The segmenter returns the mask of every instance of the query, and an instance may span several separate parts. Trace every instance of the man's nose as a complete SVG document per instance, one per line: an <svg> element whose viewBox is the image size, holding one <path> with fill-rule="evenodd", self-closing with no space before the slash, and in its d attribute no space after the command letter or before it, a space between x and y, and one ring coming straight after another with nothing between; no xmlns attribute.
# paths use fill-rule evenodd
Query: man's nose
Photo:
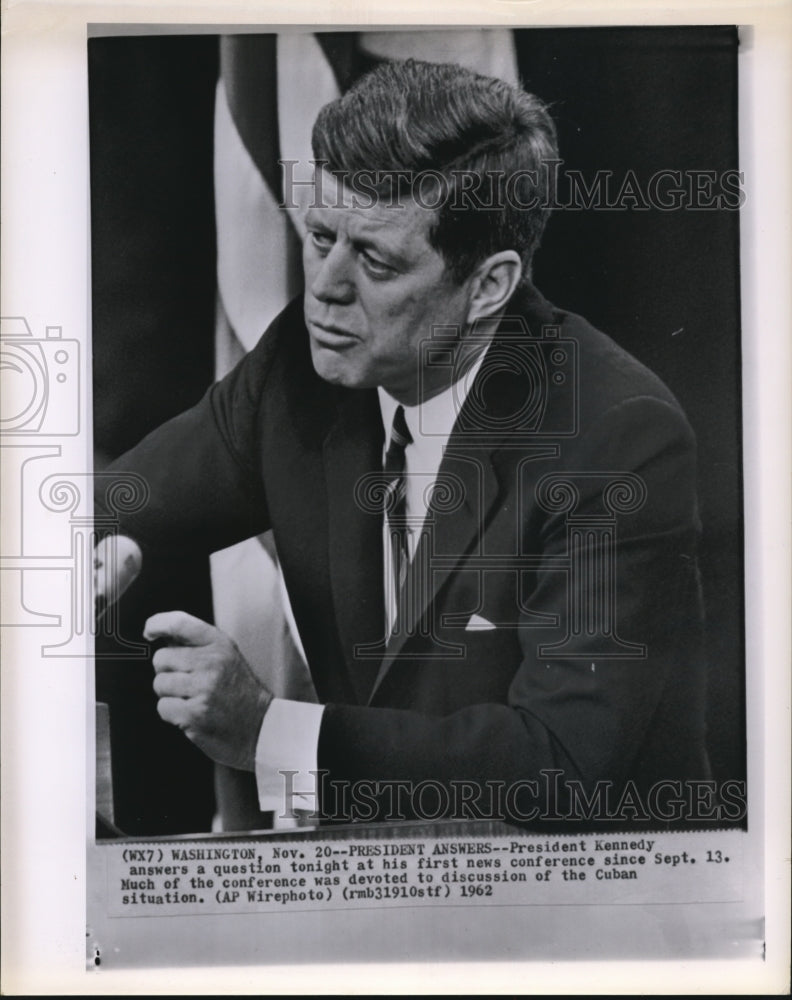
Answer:
<svg viewBox="0 0 792 1000"><path fill-rule="evenodd" d="M323 259L313 278L310 288L312 295L319 301L349 303L354 299L354 284L351 270L352 264L348 251L337 242Z"/></svg>

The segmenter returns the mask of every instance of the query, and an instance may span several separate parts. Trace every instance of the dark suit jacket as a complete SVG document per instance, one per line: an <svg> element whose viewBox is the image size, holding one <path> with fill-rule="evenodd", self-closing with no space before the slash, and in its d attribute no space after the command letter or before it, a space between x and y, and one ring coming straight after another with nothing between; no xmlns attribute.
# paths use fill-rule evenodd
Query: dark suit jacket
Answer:
<svg viewBox="0 0 792 1000"><path fill-rule="evenodd" d="M383 620L382 515L370 496L381 463L383 432L376 391L340 389L322 381L312 369L301 301L295 301L276 319L253 351L195 407L162 426L114 464L112 470L140 472L150 484L150 501L120 525L145 548L214 551L272 527L295 617L320 700L327 705L320 734L319 765L333 781L388 780L517 783L554 769L591 791L600 780L647 789L656 781L706 778L701 613L696 557L695 438L677 402L661 381L582 318L555 309L533 289L514 298L449 440L427 529L411 568L417 605L386 643ZM440 341L427 344L427 364L448 363ZM465 628L474 614L496 627L480 630Z"/></svg>

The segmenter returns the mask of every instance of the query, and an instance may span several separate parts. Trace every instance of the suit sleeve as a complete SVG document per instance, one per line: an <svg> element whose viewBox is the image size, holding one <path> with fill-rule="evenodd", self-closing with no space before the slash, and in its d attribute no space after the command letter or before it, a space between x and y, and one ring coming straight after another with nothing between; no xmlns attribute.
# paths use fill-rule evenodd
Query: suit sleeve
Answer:
<svg viewBox="0 0 792 1000"><path fill-rule="evenodd" d="M611 408L576 441L563 462L562 477L575 484L578 498L573 510L546 511L540 533L542 556L578 557L580 552L569 552L571 513L578 524L600 522L608 509L607 484L624 472L643 498L637 509L617 517L609 539L591 541L591 554L602 558L612 545L613 580L606 580L613 631L625 645L614 656L614 645L587 636L587 616L603 614L603 580L594 573L580 575L578 598L571 598L570 574L548 559L537 572L527 603L531 610L559 616L559 627L538 629L524 617L519 632L522 657L504 704L476 704L445 716L429 716L406 710L329 705L320 732L319 767L325 773L324 812L339 812L341 789L371 785L377 782L441 783L447 791L445 802L459 805L459 788L497 783L518 787L537 781L558 770L590 791L599 781L621 782L658 748L646 748L646 733L659 724L666 729L658 773L685 767L691 745L703 740L696 704L701 673L698 662L701 620L696 563L698 523L695 484L695 439L679 407L663 399L636 397ZM393 786L377 802L375 814L380 820L393 802ZM661 720L670 691L670 702L683 708ZM550 647L566 637L562 655ZM599 558L600 573L608 559Z"/></svg>
<svg viewBox="0 0 792 1000"><path fill-rule="evenodd" d="M269 367L271 350L266 333L255 349L242 360L230 374L210 388L198 404L162 425L96 477L95 510L98 531L108 524L111 531L127 534L136 539L144 552L167 556L216 551L269 528L265 491L254 461L258 452L257 418L261 395ZM132 509L119 500L132 475L142 500Z"/></svg>

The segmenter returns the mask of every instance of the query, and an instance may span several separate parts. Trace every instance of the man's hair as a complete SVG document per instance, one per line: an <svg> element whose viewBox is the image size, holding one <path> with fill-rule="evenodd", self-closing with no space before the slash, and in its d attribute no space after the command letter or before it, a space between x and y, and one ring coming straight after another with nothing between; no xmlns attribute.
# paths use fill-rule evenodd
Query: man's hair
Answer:
<svg viewBox="0 0 792 1000"><path fill-rule="evenodd" d="M509 248L520 253L525 278L530 277L532 259L549 216L554 163L558 161L555 125L540 99L499 79L483 76L456 65L409 61L386 62L365 76L345 95L323 107L315 123L312 137L314 158L355 190L355 177L366 176L368 188L393 192L394 176L399 192L409 191L421 204L438 209L429 236L431 245L443 256L455 281L462 282L484 258Z"/></svg>

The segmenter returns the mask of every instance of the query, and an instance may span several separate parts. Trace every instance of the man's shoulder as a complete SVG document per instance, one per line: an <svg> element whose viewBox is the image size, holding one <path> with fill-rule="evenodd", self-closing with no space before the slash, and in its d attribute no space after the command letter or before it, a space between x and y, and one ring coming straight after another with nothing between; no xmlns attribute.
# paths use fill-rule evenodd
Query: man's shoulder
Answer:
<svg viewBox="0 0 792 1000"><path fill-rule="evenodd" d="M682 407L672 392L659 376L608 335L579 314L553 305L535 290L531 290L514 304L522 310L532 335L541 341L550 379L557 378L564 391L576 394L575 405L584 426L605 412L626 403L643 399L656 401L675 411L684 418Z"/></svg>
<svg viewBox="0 0 792 1000"><path fill-rule="evenodd" d="M269 323L248 356L256 359L258 366L263 370L269 371L277 359L282 359L285 352L296 356L303 355L307 360L309 356L308 336L303 313L302 296L298 295L291 300Z"/></svg>
<svg viewBox="0 0 792 1000"><path fill-rule="evenodd" d="M268 398L280 400L284 392L294 393L299 397L318 401L326 395L330 385L319 378L312 364L309 338L303 315L302 295L298 295L287 304L268 325L251 351L243 358L238 367L244 370L244 377L250 388L250 399L262 406Z"/></svg>
<svg viewBox="0 0 792 1000"><path fill-rule="evenodd" d="M568 336L579 345L579 359L582 377L591 381L592 387L596 386L598 394L606 398L613 397L613 402L643 395L661 400L676 408L680 406L675 396L658 375L608 335L594 326L582 316L574 313L566 313L563 327Z"/></svg>

